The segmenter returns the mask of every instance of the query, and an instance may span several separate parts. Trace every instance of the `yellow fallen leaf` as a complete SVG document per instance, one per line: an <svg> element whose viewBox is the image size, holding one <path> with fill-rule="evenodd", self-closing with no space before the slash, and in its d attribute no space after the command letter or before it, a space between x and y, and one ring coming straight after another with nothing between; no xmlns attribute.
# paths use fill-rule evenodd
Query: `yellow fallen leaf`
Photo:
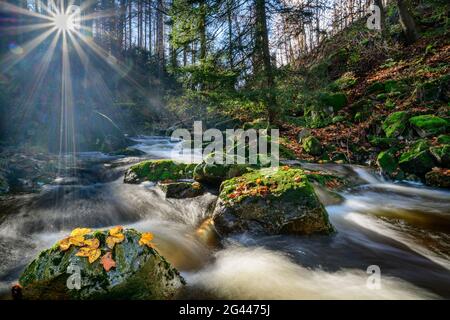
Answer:
<svg viewBox="0 0 450 320"><path fill-rule="evenodd" d="M151 243L151 239L152 241L154 237L152 233L148 232L144 233L143 233L139 241L139 245L146 245L151 248L155 248L154 247L153 243Z"/></svg>
<svg viewBox="0 0 450 320"><path fill-rule="evenodd" d="M72 237L83 236L91 232L92 230L88 228L77 228L73 230L72 231L70 235Z"/></svg>
<svg viewBox="0 0 450 320"><path fill-rule="evenodd" d="M83 247L76 253L76 256L84 257L88 257L89 264L94 262L99 258L101 254L101 250L97 248Z"/></svg>
<svg viewBox="0 0 450 320"><path fill-rule="evenodd" d="M99 258L101 254L101 250L99 249L100 243L99 239L94 238L92 239L86 239L84 242L85 247L79 248L81 249L77 252L76 256L84 257L88 257L89 263L93 263L95 261Z"/></svg>
<svg viewBox="0 0 450 320"><path fill-rule="evenodd" d="M73 230L72 231L70 235L70 236L63 239L59 242L59 247L61 251L65 251L69 249L71 245L77 246L82 247L80 246L84 246L84 240L85 242L84 235L85 235L91 232L91 229L87 228L77 228Z"/></svg>
<svg viewBox="0 0 450 320"><path fill-rule="evenodd" d="M112 249L114 248L115 244L122 242L125 238L124 234L120 232L122 232L124 227L118 226L117 227L111 228L109 232L109 236L106 239L106 243L109 248Z"/></svg>
<svg viewBox="0 0 450 320"><path fill-rule="evenodd" d="M199 190L201 188L201 184L198 182L193 182L192 185L191 185L194 190Z"/></svg>

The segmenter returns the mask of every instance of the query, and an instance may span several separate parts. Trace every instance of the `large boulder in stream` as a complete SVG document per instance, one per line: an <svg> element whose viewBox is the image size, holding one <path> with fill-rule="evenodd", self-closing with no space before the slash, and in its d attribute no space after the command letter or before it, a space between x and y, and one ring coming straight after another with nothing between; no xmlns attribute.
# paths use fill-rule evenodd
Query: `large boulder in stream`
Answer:
<svg viewBox="0 0 450 320"><path fill-rule="evenodd" d="M184 281L176 269L171 266L154 248L151 242L152 234L148 233L142 234L132 229L123 230L120 226L107 231L98 231L92 232L88 229L80 228L73 230L70 236L62 240L53 247L40 253L38 257L28 265L20 277L19 282L23 299L125 299L147 300L152 299L166 299L173 298L184 285Z"/></svg>
<svg viewBox="0 0 450 320"><path fill-rule="evenodd" d="M224 181L221 186L221 191L213 215L215 224L218 231L223 234L245 231L260 233L278 234L282 233L297 234L329 233L333 231L326 211L316 195L313 187L309 182L303 170L286 167L279 168L267 168L253 171L238 177Z"/></svg>
<svg viewBox="0 0 450 320"><path fill-rule="evenodd" d="M181 179L192 179L192 177L196 164L190 164L178 162L171 160L147 160L131 166L125 174L124 181L126 183L140 183L144 181L173 181Z"/></svg>

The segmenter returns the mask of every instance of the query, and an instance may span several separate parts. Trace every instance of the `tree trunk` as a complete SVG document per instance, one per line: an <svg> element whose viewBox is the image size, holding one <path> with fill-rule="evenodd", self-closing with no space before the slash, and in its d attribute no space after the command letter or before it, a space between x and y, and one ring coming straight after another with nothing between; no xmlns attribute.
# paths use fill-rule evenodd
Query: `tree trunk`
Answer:
<svg viewBox="0 0 450 320"><path fill-rule="evenodd" d="M397 5L399 12L400 19L400 23L402 27L403 32L406 38L407 43L411 43L415 42L418 38L419 37L416 25L413 17L409 9L409 8L408 4L406 0L397 0Z"/></svg>
<svg viewBox="0 0 450 320"><path fill-rule="evenodd" d="M266 92L266 104L269 122L273 123L276 116L276 102L275 97L272 91L274 84L269 46L268 32L267 27L267 20L265 4L265 0L255 0L255 11L256 19L255 24L255 52L258 62L262 62L263 70L263 75L265 79L265 83L263 83L263 88Z"/></svg>

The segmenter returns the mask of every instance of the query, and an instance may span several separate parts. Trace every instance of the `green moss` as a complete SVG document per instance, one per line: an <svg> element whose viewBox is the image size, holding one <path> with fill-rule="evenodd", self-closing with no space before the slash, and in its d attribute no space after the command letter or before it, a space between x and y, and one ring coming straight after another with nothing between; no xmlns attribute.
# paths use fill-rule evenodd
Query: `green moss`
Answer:
<svg viewBox="0 0 450 320"><path fill-rule="evenodd" d="M223 182L221 186L221 191L215 213L218 221L215 225L222 231L225 224L228 230L235 228L242 230L247 228L256 221L267 233L291 233L298 234L329 233L334 230L329 222L327 213L317 197L313 188L303 170L287 168L267 168L257 170ZM230 220L226 218L230 213L235 217Z"/></svg>
<svg viewBox="0 0 450 320"><path fill-rule="evenodd" d="M141 162L131 167L130 170L136 174L140 178L144 178L150 181L172 180L183 179L192 179L192 175L196 164L191 164L179 163L172 160L150 160Z"/></svg>
<svg viewBox="0 0 450 320"><path fill-rule="evenodd" d="M450 135L440 135L439 137L438 135L437 142L441 144L450 145Z"/></svg>
<svg viewBox="0 0 450 320"><path fill-rule="evenodd" d="M115 246L112 251L113 257L117 266L106 273L98 258L94 263L89 263L87 258L75 256L80 248L72 246L66 251L48 249L44 251L26 267L19 279L19 283L23 287L22 291L25 299L166 299L172 297L181 286L183 282L176 269L172 267L155 250L148 247L139 245L140 233L132 229L124 230L125 240ZM81 290L70 290L66 283L70 274L68 270L69 266L79 267L81 274ZM104 230L85 236L89 238L100 235L105 240L109 230ZM104 240L102 240L100 246L102 254L109 251ZM169 276L173 279L167 282Z"/></svg>
<svg viewBox="0 0 450 320"><path fill-rule="evenodd" d="M405 171L410 173L414 173L419 175L423 175L434 167L434 162L428 150L429 146L428 142L425 140L417 140L406 152L402 153L399 159L399 166Z"/></svg>
<svg viewBox="0 0 450 320"><path fill-rule="evenodd" d="M334 112L338 111L347 105L347 98L345 94L343 93L333 93L323 92L319 94L319 100L322 105L326 107L332 107Z"/></svg>
<svg viewBox="0 0 450 320"><path fill-rule="evenodd" d="M409 117L408 113L404 111L398 111L400 112L395 112L389 115L385 120L382 125L382 128L388 138L396 137L402 134L406 127L407 121Z"/></svg>
<svg viewBox="0 0 450 320"><path fill-rule="evenodd" d="M396 170L398 165L395 157L394 150L386 150L388 151L384 151L380 152L377 158L377 163L381 170L387 174L391 174Z"/></svg>
<svg viewBox="0 0 450 320"><path fill-rule="evenodd" d="M433 115L419 115L421 116L416 116L409 119L410 124L415 128L422 137L436 135L441 133L445 133L450 127L450 122L446 119Z"/></svg>
<svg viewBox="0 0 450 320"><path fill-rule="evenodd" d="M312 155L318 156L319 155L322 153L322 147L319 140L313 136L309 136L303 139L302 140L302 144L304 151Z"/></svg>
<svg viewBox="0 0 450 320"><path fill-rule="evenodd" d="M449 167L450 165L450 145L442 145L444 146L439 146L430 148L431 153L438 163L445 167Z"/></svg>
<svg viewBox="0 0 450 320"><path fill-rule="evenodd" d="M374 136L368 136L368 139L371 145L374 146L381 148L388 148L397 144L398 144L398 140L394 138L390 138Z"/></svg>

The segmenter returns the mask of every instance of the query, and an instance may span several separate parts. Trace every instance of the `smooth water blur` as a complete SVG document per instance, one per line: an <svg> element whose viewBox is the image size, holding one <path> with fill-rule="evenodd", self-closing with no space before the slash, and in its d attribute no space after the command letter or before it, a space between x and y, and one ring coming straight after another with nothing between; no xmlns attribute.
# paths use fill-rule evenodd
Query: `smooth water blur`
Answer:
<svg viewBox="0 0 450 320"><path fill-rule="evenodd" d="M182 161L187 159L180 152L180 143L164 137L139 136L135 138L137 148L147 153L144 157L136 158L111 157L100 153L77 154L77 169L61 176L37 195L19 196L0 205L4 214L0 219L0 291L7 292L25 266L39 251L52 245L76 227L106 228L118 224L154 233L157 249L180 270L188 282L185 298L278 299L381 299L450 298L450 192L416 185L385 182L373 172L358 166L304 164L308 168L336 170L355 182L355 186L340 193L341 201L330 202L327 211L337 232L330 236L256 236L243 233L218 242L209 216L217 196L209 193L193 199L167 199L155 184L148 182L137 185L123 184L123 174L127 167L139 160L171 157ZM368 277L366 270L369 265L378 265L381 270L381 290L369 289L366 284Z"/></svg>

